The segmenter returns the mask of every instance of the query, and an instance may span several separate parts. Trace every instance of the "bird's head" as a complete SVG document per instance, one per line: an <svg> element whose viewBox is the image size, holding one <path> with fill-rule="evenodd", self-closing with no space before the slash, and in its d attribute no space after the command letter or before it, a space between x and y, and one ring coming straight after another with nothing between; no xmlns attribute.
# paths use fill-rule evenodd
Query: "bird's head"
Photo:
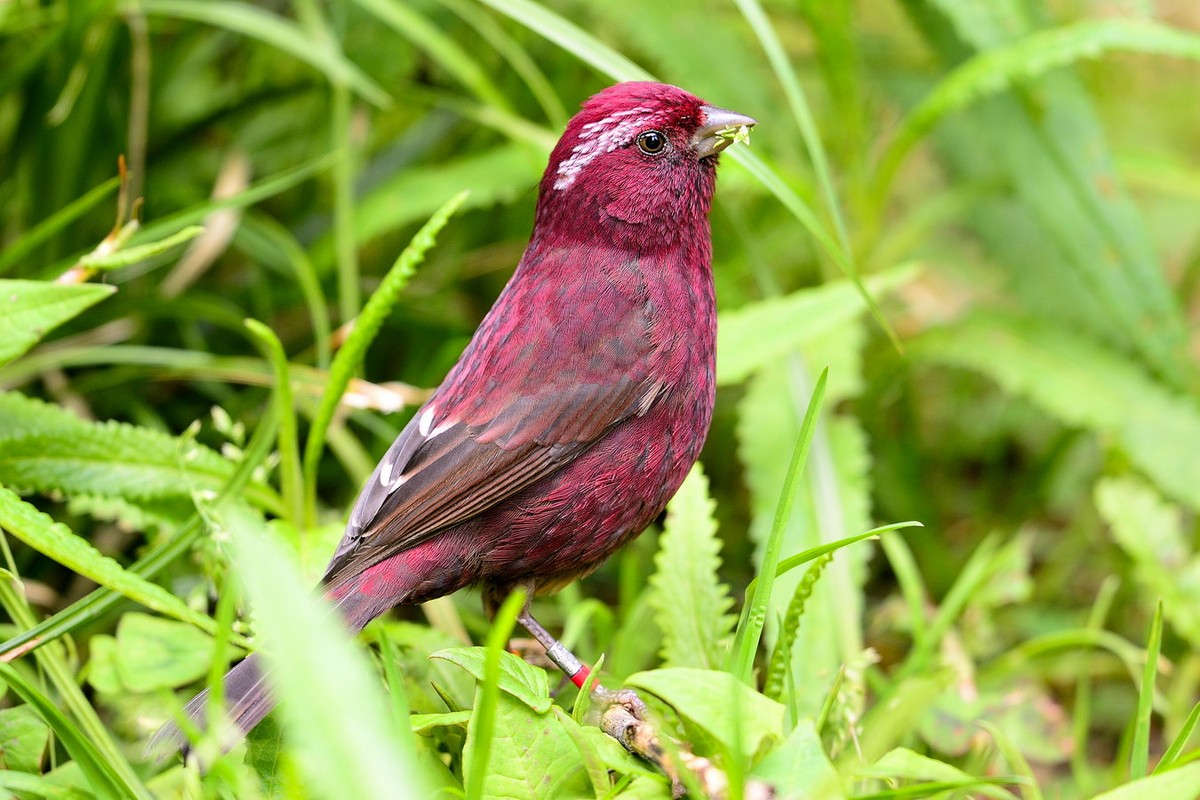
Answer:
<svg viewBox="0 0 1200 800"><path fill-rule="evenodd" d="M711 202L718 154L733 141L745 138L755 119L709 105L678 87L650 82L630 82L614 85L589 98L570 122L552 153L540 187L538 226L561 238L604 240L613 243L634 242L641 248L676 241L681 232L706 221Z"/></svg>

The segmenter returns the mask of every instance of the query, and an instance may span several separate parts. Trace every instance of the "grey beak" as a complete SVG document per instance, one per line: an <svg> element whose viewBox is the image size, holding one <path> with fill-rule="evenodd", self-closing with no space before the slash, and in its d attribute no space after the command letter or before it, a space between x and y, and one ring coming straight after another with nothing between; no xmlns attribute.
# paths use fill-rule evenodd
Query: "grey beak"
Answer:
<svg viewBox="0 0 1200 800"><path fill-rule="evenodd" d="M704 122L691 138L692 148L698 158L703 158L717 154L739 138L744 138L744 131L757 124L757 120L745 115L712 106L701 106L704 117Z"/></svg>

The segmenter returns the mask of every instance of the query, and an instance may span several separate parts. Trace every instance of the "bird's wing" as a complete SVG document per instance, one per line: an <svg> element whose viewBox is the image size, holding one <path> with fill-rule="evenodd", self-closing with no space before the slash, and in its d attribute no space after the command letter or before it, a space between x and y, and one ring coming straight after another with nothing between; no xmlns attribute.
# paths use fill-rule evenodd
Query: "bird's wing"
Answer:
<svg viewBox="0 0 1200 800"><path fill-rule="evenodd" d="M571 461L618 422L647 411L664 388L653 374L654 309L638 286L618 286L607 270L590 269L585 277L572 276L570 309L557 297L547 298L544 284L530 280L511 282L442 386L393 442L352 510L348 529L328 569L325 581L335 583L492 507Z"/></svg>

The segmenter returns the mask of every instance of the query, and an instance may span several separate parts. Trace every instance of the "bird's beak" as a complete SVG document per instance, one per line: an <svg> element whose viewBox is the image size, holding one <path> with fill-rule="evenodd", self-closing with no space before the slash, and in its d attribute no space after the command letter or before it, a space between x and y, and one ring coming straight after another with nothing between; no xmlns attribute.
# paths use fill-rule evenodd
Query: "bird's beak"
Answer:
<svg viewBox="0 0 1200 800"><path fill-rule="evenodd" d="M717 154L734 142L742 141L749 143L749 129L758 123L754 118L731 111L711 106L702 106L701 110L704 115L704 122L691 138L692 148L698 158L703 158Z"/></svg>

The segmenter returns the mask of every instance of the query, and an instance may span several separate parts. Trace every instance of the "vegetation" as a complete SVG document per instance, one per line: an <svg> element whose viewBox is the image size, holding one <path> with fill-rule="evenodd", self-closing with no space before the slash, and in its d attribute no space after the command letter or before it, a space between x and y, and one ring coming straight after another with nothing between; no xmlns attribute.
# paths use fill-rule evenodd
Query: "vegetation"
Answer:
<svg viewBox="0 0 1200 800"><path fill-rule="evenodd" d="M736 798L747 775L775 784L782 797L1088 797L1190 800L1200 795L1200 401L1199 17L1190 4L1111 3L951 0L648 3L514 0L275 0L14 0L0 4L0 520L3 535L0 790L21 797L670 797L667 780L589 724L572 686L500 649L514 627L511 603L489 627L472 593L397 612L349 644L310 594L360 484L426 392L451 365L521 254L546 153L577 102L609 82L652 75L761 120L752 141L725 154L712 227L721 318L718 413L703 459L662 522L588 580L538 602L538 617L601 667L606 684L636 687L652 704L659 725L728 772ZM225 757L214 735L197 742L208 773L145 754L147 736L246 649L261 643L279 668L281 710Z"/></svg>

